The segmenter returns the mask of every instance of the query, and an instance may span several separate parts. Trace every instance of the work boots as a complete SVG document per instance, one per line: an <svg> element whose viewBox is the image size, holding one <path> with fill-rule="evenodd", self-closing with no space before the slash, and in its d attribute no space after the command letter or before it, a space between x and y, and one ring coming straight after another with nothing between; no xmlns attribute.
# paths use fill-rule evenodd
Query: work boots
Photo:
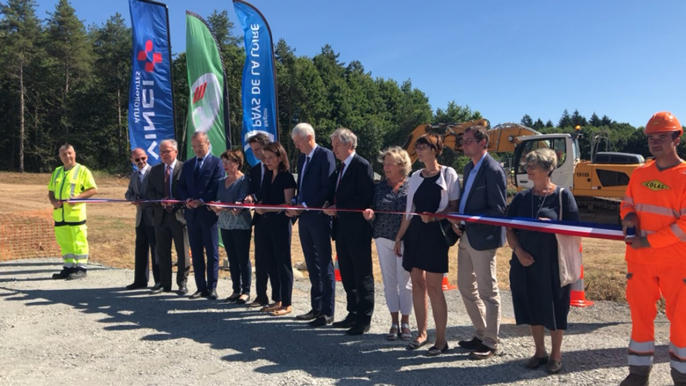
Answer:
<svg viewBox="0 0 686 386"><path fill-rule="evenodd" d="M620 386L649 386L649 377L651 369L651 366L629 366L630 373L620 384Z"/></svg>
<svg viewBox="0 0 686 386"><path fill-rule="evenodd" d="M67 279L73 272L74 274L75 269L71 267L63 267L63 269L58 273L56 273L52 275L52 279L58 280L63 279Z"/></svg>
<svg viewBox="0 0 686 386"><path fill-rule="evenodd" d="M86 269L80 268L76 268L73 272L68 275L67 280L73 280L85 278L87 276L87 272Z"/></svg>
<svg viewBox="0 0 686 386"><path fill-rule="evenodd" d="M686 386L686 374L680 372L673 368L671 368L671 375L674 382L675 386Z"/></svg>

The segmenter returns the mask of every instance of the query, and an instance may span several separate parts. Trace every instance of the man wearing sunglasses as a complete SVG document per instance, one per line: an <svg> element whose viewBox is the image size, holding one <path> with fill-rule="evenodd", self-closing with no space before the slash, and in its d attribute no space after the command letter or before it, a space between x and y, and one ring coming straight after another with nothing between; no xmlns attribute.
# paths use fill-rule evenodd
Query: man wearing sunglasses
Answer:
<svg viewBox="0 0 686 386"><path fill-rule="evenodd" d="M134 280L132 284L126 286L126 290L131 290L147 288L149 279L149 255L152 260L152 268L155 285L153 289L161 287L159 269L155 246L156 241L153 220L152 208L145 204L139 203L138 200L146 200L147 196L146 192L148 183L149 172L151 167L147 162L148 158L146 152L141 148L137 148L131 151L131 162L136 165L137 169L131 175L127 191L125 193L125 198L130 201L136 206L136 213L135 230L136 234L135 243L135 259Z"/></svg>

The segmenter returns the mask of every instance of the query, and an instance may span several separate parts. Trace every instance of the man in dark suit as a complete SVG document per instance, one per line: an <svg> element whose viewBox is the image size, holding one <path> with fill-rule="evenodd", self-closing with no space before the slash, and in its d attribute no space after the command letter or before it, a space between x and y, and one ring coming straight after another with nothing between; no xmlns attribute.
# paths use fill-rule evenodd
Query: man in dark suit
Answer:
<svg viewBox="0 0 686 386"><path fill-rule="evenodd" d="M341 164L330 180L333 194L330 198L331 205L324 213L334 217L332 233L335 239L341 277L346 294L348 315L343 320L333 323L333 327L346 328L349 335L361 335L369 330L374 307L374 284L371 251L372 228L370 223L365 220L361 212L337 212L330 209L356 209L363 210L371 206L374 194L373 171L368 161L356 154L357 138L349 129L339 128L331 136L333 152Z"/></svg>
<svg viewBox="0 0 686 386"><path fill-rule="evenodd" d="M457 342L462 347L473 351L468 356L473 359L484 359L489 358L498 352L500 319L500 299L496 275L496 250L504 244L505 231L503 227L469 223L465 225L456 220L454 224L456 233L461 234L458 252L458 286L469 316L476 330L476 335L472 340ZM466 129L462 141L464 154L472 159L464 168L462 195L459 204L459 214L493 216L503 216L506 208L506 177L502 166L487 153L489 139L486 128L482 126L473 126Z"/></svg>
<svg viewBox="0 0 686 386"><path fill-rule="evenodd" d="M331 256L331 218L319 211L288 211L289 217L298 216L299 228L299 235L311 283L311 310L304 314L296 316L296 320L311 320L310 325L314 327L324 326L333 323L335 296L335 276ZM312 207L322 207L331 194L330 178L335 169L335 161L333 152L316 144L314 130L309 123L299 123L292 131L291 136L294 143L301 153L298 162L298 190L293 204L303 208Z"/></svg>
<svg viewBox="0 0 686 386"><path fill-rule="evenodd" d="M248 204L259 202L257 195L261 188L264 181L269 181L272 175L263 162L263 148L272 141L265 133L257 133L249 138L248 142L254 156L260 161L250 169L250 181L248 195L244 201ZM269 298L267 294L267 286L269 279L268 268L266 260L268 251L264 250L265 244L259 240L259 235L253 232L256 237L254 241L255 275L256 297L254 301L247 306L253 308L269 305ZM252 226L257 224L261 220L261 215L254 213Z"/></svg>
<svg viewBox="0 0 686 386"><path fill-rule="evenodd" d="M190 260L188 252L188 238L182 206L177 204L162 203L152 205L153 215L153 223L155 228L156 250L160 273L160 288L153 289L152 293L171 292L172 284L172 263L171 248L173 239L178 260L176 281L179 288L178 295L187 295L187 280L190 270ZM163 162L151 168L147 188L147 195L149 200L178 199L177 189L183 163L175 158L178 153L176 140L163 140L160 144L160 156Z"/></svg>
<svg viewBox="0 0 686 386"><path fill-rule="evenodd" d="M152 268L155 285L153 289L161 287L158 263L155 246L156 241L153 220L152 208L148 205L135 202L135 201L147 199L147 188L151 167L147 162L147 155L145 151L139 147L131 151L131 161L137 166L137 170L132 173L127 191L125 193L125 198L134 202L136 209L135 229L136 233L135 246L135 259L134 280L132 284L126 286L126 289L131 290L143 288L147 288L149 277L149 261L148 256L152 257Z"/></svg>
<svg viewBox="0 0 686 386"><path fill-rule="evenodd" d="M196 156L184 163L178 186L179 199L186 201L185 217L188 231L197 291L189 297L193 299L205 297L211 300L217 300L216 288L218 280L219 265L218 246L218 218L216 214L204 207L204 202L215 201L218 184L224 174L221 159L209 153L210 142L205 132L196 132L192 135L191 142L192 148ZM207 263L205 263L204 251L207 256Z"/></svg>

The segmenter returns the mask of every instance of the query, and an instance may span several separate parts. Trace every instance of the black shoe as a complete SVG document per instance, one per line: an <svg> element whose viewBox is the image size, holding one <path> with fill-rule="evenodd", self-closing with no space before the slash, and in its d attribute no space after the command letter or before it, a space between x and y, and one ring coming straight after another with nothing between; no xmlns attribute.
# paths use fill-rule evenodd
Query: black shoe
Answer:
<svg viewBox="0 0 686 386"><path fill-rule="evenodd" d="M297 320L307 321L317 319L321 314L321 312L313 309L304 314L298 315L294 318Z"/></svg>
<svg viewBox="0 0 686 386"><path fill-rule="evenodd" d="M161 286L163 285L159 282L158 282L151 288L155 289L163 287Z"/></svg>
<svg viewBox="0 0 686 386"><path fill-rule="evenodd" d="M208 301L209 300L217 300L218 298L218 296L216 290L213 290L207 294Z"/></svg>
<svg viewBox="0 0 686 386"><path fill-rule="evenodd" d="M165 292L171 292L171 288L165 288L161 286L162 287L152 289L150 293L151 294L159 294Z"/></svg>
<svg viewBox="0 0 686 386"><path fill-rule="evenodd" d="M56 273L52 275L52 279L56 280L65 279L72 273L74 272L74 268L69 268L65 267L58 273Z"/></svg>
<svg viewBox="0 0 686 386"><path fill-rule="evenodd" d="M320 315L320 316L313 320L308 323L309 326L314 327L322 327L330 324L333 323L333 316Z"/></svg>
<svg viewBox="0 0 686 386"><path fill-rule="evenodd" d="M131 284L126 286L125 289L128 290L135 290L140 289L147 288L147 285L146 285L134 283Z"/></svg>
<svg viewBox="0 0 686 386"><path fill-rule="evenodd" d="M367 324L363 325L364 324L356 324L348 330L346 332L347 335L351 335L353 336L357 335L361 335L369 331L371 325Z"/></svg>
<svg viewBox="0 0 686 386"><path fill-rule="evenodd" d="M680 372L673 367L672 367L670 373L672 378L675 385L676 386L686 386L686 374ZM670 354L670 358L674 359L674 355Z"/></svg>
<svg viewBox="0 0 686 386"><path fill-rule="evenodd" d="M638 374L634 373L630 373L620 384L620 386L649 386L649 375Z"/></svg>
<svg viewBox="0 0 686 386"><path fill-rule="evenodd" d="M473 340L467 341L460 341L459 340L458 345L462 348L470 350L475 350L481 346L482 344L482 340L476 337L475 337L471 339Z"/></svg>
<svg viewBox="0 0 686 386"><path fill-rule="evenodd" d="M181 285L183 286L180 286L178 292L177 290L177 294L180 296L183 296L189 293L188 289L186 285Z"/></svg>
<svg viewBox="0 0 686 386"><path fill-rule="evenodd" d="M447 352L449 348L447 341L444 347L439 349L439 348L434 345L427 351L425 355L428 356L437 356Z"/></svg>
<svg viewBox="0 0 686 386"><path fill-rule="evenodd" d="M482 344L481 346L470 353L468 357L475 360L480 360L487 359L493 356L497 353L497 349L491 348Z"/></svg>
<svg viewBox="0 0 686 386"><path fill-rule="evenodd" d="M76 270L67 276L66 280L73 280L82 279L87 277L87 270L85 269L76 269Z"/></svg>
<svg viewBox="0 0 686 386"><path fill-rule="evenodd" d="M343 320L336 322L332 323L332 326L336 328L344 328L348 329L353 327L356 323L356 318L354 314L350 313Z"/></svg>
<svg viewBox="0 0 686 386"><path fill-rule="evenodd" d="M207 295L206 291L197 291L191 295L190 296L189 298L192 299L197 299L203 297L207 297Z"/></svg>

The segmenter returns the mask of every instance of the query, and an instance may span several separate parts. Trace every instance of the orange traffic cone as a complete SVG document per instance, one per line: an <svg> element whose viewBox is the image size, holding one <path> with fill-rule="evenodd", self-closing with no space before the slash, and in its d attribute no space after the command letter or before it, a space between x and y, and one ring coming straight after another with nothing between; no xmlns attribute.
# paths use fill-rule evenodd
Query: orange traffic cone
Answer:
<svg viewBox="0 0 686 386"><path fill-rule="evenodd" d="M583 267L582 265L581 270L581 275L579 280L571 285L570 305L576 307L586 307L591 306L595 303L585 298L585 293Z"/></svg>
<svg viewBox="0 0 686 386"><path fill-rule="evenodd" d="M447 273L444 273L442 284L442 287L443 291L447 291L456 289L458 287L450 284L448 280Z"/></svg>
<svg viewBox="0 0 686 386"><path fill-rule="evenodd" d="M343 281L342 280L339 268L338 259L337 255L335 255L334 260L334 268L335 280L339 282Z"/></svg>

